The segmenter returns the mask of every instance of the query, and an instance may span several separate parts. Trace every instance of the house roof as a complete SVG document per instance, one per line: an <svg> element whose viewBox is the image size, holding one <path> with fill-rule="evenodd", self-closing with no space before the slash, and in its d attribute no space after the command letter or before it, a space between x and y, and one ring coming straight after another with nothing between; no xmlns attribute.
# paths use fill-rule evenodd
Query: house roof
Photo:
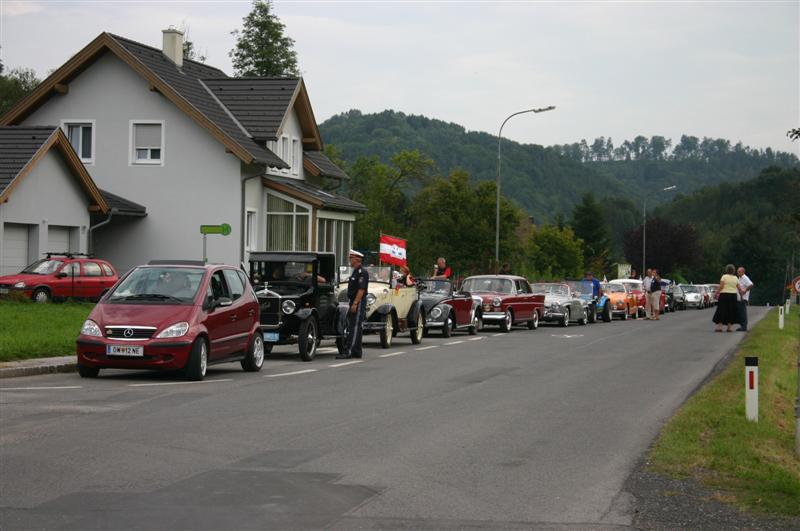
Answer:
<svg viewBox="0 0 800 531"><path fill-rule="evenodd" d="M320 208L350 212L362 212L367 210L366 206L343 196L338 195L313 185L306 181L297 179L278 177L271 175L263 175L262 182L268 187L296 198L310 203Z"/></svg>
<svg viewBox="0 0 800 531"><path fill-rule="evenodd" d="M304 158L303 163L305 169L315 176L319 176L340 179L349 179L349 176L340 168L336 165L321 151L305 151L303 154Z"/></svg>
<svg viewBox="0 0 800 531"><path fill-rule="evenodd" d="M277 140L279 131L287 111L295 97L295 93L300 83L300 78L211 78L204 79L204 83L218 99L222 102L253 137L259 140Z"/></svg>
<svg viewBox="0 0 800 531"><path fill-rule="evenodd" d="M100 192L106 201L110 210L115 214L131 216L146 216L146 207L137 203L128 200L110 192L101 189Z"/></svg>
<svg viewBox="0 0 800 531"><path fill-rule="evenodd" d="M55 126L24 127L18 126L0 126L0 203L7 201L15 189L42 158L53 148L58 150L69 168L90 200L89 210L105 213L108 211L108 206L83 164L60 128Z"/></svg>

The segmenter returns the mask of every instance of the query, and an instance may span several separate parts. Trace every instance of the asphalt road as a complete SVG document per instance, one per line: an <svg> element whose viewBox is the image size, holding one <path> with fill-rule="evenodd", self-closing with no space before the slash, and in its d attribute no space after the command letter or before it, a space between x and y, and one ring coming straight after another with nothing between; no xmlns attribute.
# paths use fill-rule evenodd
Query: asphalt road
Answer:
<svg viewBox="0 0 800 531"><path fill-rule="evenodd" d="M4 529L283 529L618 528L632 523L632 497L620 489L662 424L744 334L713 334L710 310L667 314L660 322L632 321L563 328L544 325L534 332L519 328L506 335L489 328L477 336L430 337L417 347L401 335L389 351L380 350L376 336L368 336L365 360L353 364L334 359L333 348L310 363L302 363L285 348L276 349L260 373L243 373L236 364L212 367L205 382L187 383L158 373L106 371L95 381L64 374L19 378L2 382L0 389L0 527ZM752 324L766 313L763 308L750 308Z"/></svg>

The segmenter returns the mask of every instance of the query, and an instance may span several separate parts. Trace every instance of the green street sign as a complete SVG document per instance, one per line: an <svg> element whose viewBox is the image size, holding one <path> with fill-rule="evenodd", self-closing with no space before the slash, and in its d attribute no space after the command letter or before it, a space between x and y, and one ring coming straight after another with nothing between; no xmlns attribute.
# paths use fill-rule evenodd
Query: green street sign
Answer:
<svg viewBox="0 0 800 531"><path fill-rule="evenodd" d="M224 236L231 235L232 229L230 225L225 223L218 225L200 225L200 233L204 235L211 234L219 234Z"/></svg>

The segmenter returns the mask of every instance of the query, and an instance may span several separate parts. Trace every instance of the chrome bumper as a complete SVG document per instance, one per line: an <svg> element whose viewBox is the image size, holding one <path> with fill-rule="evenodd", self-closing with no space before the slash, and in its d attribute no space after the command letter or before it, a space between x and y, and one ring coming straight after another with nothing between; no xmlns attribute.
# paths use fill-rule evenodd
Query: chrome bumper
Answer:
<svg viewBox="0 0 800 531"><path fill-rule="evenodd" d="M506 314L503 312L483 312L482 317L484 322L489 321L500 320L504 320Z"/></svg>

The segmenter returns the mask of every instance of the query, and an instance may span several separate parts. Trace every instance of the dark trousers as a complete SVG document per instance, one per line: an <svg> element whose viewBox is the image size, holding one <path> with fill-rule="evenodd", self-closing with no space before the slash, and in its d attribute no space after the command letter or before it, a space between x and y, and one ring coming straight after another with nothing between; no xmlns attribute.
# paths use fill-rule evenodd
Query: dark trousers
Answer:
<svg viewBox="0 0 800 531"><path fill-rule="evenodd" d="M366 305L363 300L359 305L355 313L348 312L347 317L347 335L345 345L345 355L351 357L360 358L363 356L362 349L362 337L363 333L362 329L366 314Z"/></svg>
<svg viewBox="0 0 800 531"><path fill-rule="evenodd" d="M748 301L742 300L737 302L738 306L738 314L740 326L741 328L746 330L748 322L747 317L747 311Z"/></svg>

